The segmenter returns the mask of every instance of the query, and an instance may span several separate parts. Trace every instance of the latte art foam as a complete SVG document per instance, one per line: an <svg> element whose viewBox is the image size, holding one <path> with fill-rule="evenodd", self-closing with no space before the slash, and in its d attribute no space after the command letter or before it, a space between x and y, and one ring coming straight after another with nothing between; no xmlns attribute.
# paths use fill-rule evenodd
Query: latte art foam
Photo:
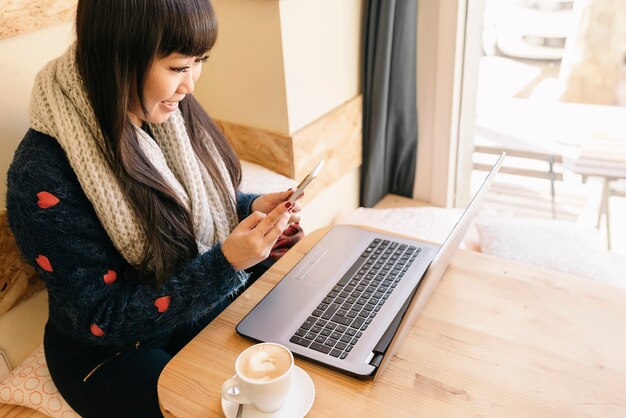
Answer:
<svg viewBox="0 0 626 418"><path fill-rule="evenodd" d="M243 354L239 361L239 368L242 375L248 379L262 381L271 380L281 376L288 370L291 365L291 356L286 350L280 347L272 345L260 345L254 346Z"/></svg>

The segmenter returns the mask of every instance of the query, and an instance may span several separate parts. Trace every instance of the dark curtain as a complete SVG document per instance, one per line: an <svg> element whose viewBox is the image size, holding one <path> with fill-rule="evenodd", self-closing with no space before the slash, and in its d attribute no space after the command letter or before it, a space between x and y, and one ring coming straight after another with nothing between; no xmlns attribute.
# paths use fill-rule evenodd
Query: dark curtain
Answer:
<svg viewBox="0 0 626 418"><path fill-rule="evenodd" d="M417 132L416 77L417 0L366 0L366 9L364 35L363 104L363 159L360 196L362 206L371 207L387 194L392 193L412 197L416 165Z"/></svg>

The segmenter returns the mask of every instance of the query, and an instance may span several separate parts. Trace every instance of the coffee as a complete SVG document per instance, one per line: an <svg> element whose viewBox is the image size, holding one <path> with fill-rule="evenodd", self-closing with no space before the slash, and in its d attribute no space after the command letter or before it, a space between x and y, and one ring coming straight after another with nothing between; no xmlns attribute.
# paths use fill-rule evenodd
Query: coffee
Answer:
<svg viewBox="0 0 626 418"><path fill-rule="evenodd" d="M268 381L280 377L288 371L292 363L292 359L291 355L286 349L276 345L269 345L259 344L251 347L243 352L237 363L238 372L245 378L255 381Z"/></svg>
<svg viewBox="0 0 626 418"><path fill-rule="evenodd" d="M285 347L276 343L261 343L248 348L239 354L235 363L236 374L224 382L221 389L222 397L229 401L241 404L252 404L261 412L274 412L281 408L286 402L291 385L294 365L292 353Z"/></svg>

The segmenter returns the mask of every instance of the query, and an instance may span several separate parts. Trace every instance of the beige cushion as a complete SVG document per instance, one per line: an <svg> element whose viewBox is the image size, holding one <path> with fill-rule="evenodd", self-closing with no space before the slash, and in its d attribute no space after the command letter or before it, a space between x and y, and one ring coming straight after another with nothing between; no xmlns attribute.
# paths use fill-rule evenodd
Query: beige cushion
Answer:
<svg viewBox="0 0 626 418"><path fill-rule="evenodd" d="M53 418L75 418L80 417L71 408L59 393L50 376L45 359L43 345L41 345L16 368L11 373L7 379L0 384L0 402L22 406L33 409Z"/></svg>
<svg viewBox="0 0 626 418"><path fill-rule="evenodd" d="M595 229L564 221L537 219L483 219L476 222L482 252L579 276L621 287L626 287L626 270L613 261L610 253L605 248L599 232Z"/></svg>
<svg viewBox="0 0 626 418"><path fill-rule="evenodd" d="M242 180L240 188L243 192L260 194L283 191L288 189L297 185L295 180L277 173L269 169L248 161L241 160L242 174Z"/></svg>

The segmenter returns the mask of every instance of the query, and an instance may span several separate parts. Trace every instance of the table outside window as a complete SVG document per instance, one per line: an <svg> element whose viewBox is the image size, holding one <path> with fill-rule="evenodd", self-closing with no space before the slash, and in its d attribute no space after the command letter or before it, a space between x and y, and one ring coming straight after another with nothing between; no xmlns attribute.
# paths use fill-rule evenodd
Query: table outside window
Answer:
<svg viewBox="0 0 626 418"><path fill-rule="evenodd" d="M575 160L573 164L573 171L578 174L582 175L584 181L589 177L599 177L602 181L602 188L601 201L597 225L599 228L603 215L605 215L607 231L608 248L611 249L610 214L610 197L616 194L614 186L618 181L626 179L626 137L593 137L582 144L579 155Z"/></svg>

